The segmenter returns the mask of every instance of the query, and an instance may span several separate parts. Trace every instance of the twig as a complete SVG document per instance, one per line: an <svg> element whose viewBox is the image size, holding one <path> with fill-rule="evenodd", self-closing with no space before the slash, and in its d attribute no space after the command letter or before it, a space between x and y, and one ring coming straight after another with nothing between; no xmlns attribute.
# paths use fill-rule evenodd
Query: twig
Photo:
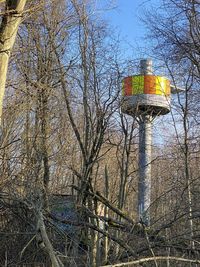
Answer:
<svg viewBox="0 0 200 267"><path fill-rule="evenodd" d="M22 250L20 254L20 261L24 253L27 248L32 242L36 237L36 235L34 235L28 242Z"/></svg>

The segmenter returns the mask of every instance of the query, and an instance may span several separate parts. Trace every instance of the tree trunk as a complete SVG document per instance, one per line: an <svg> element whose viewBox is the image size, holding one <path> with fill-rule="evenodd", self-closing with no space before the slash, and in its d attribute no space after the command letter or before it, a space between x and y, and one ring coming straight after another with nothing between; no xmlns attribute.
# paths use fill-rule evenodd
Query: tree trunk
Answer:
<svg viewBox="0 0 200 267"><path fill-rule="evenodd" d="M22 15L26 2L26 0L7 0L6 3L6 7L5 14L4 14L0 28L0 125L1 123L3 100L5 89L6 80L8 65L9 60L11 52L12 49L15 41L18 28L21 21Z"/></svg>
<svg viewBox="0 0 200 267"><path fill-rule="evenodd" d="M38 230L39 230L43 241L45 246L45 249L49 256L51 260L52 266L53 267L63 267L64 265L60 262L56 256L52 245L49 239L47 234L46 229L43 218L43 215L41 211L39 211L38 214Z"/></svg>

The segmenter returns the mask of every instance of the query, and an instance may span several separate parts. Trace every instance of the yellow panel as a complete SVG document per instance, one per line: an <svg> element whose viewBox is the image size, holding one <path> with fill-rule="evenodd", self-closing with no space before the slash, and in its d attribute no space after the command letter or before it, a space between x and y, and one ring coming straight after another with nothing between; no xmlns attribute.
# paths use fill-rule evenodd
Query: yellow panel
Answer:
<svg viewBox="0 0 200 267"><path fill-rule="evenodd" d="M159 95L166 95L166 79L163 77L161 77L157 76L156 79L156 94Z"/></svg>
<svg viewBox="0 0 200 267"><path fill-rule="evenodd" d="M132 94L134 95L139 94L143 94L144 92L144 76L139 76L140 75L136 76L133 76L132 79L133 79L132 82L133 85L132 90Z"/></svg>

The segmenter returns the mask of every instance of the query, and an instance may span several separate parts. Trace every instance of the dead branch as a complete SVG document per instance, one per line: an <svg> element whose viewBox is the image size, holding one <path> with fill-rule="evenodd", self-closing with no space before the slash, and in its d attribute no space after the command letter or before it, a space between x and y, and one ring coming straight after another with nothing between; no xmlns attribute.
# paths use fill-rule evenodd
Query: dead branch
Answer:
<svg viewBox="0 0 200 267"><path fill-rule="evenodd" d="M200 264L200 262L199 260L195 260L183 258L166 256L158 256L154 257L150 257L137 260L129 262L124 263L120 263L112 265L99 266L102 267L115 267L130 266L144 263L154 261L166 261L164 260L176 261L189 263Z"/></svg>

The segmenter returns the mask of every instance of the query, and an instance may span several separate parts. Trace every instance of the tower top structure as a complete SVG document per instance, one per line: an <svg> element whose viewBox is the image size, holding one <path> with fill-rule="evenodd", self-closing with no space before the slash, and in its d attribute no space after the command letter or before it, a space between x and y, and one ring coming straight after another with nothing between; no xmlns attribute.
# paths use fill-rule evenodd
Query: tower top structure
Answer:
<svg viewBox="0 0 200 267"><path fill-rule="evenodd" d="M170 110L170 97L171 93L170 86L170 82L166 77L153 75L152 59L144 59L140 61L140 74L136 75L129 76L124 78L122 82L123 83L122 96L122 112L123 112L132 116L138 116L145 113L154 116L162 115L167 114Z"/></svg>

